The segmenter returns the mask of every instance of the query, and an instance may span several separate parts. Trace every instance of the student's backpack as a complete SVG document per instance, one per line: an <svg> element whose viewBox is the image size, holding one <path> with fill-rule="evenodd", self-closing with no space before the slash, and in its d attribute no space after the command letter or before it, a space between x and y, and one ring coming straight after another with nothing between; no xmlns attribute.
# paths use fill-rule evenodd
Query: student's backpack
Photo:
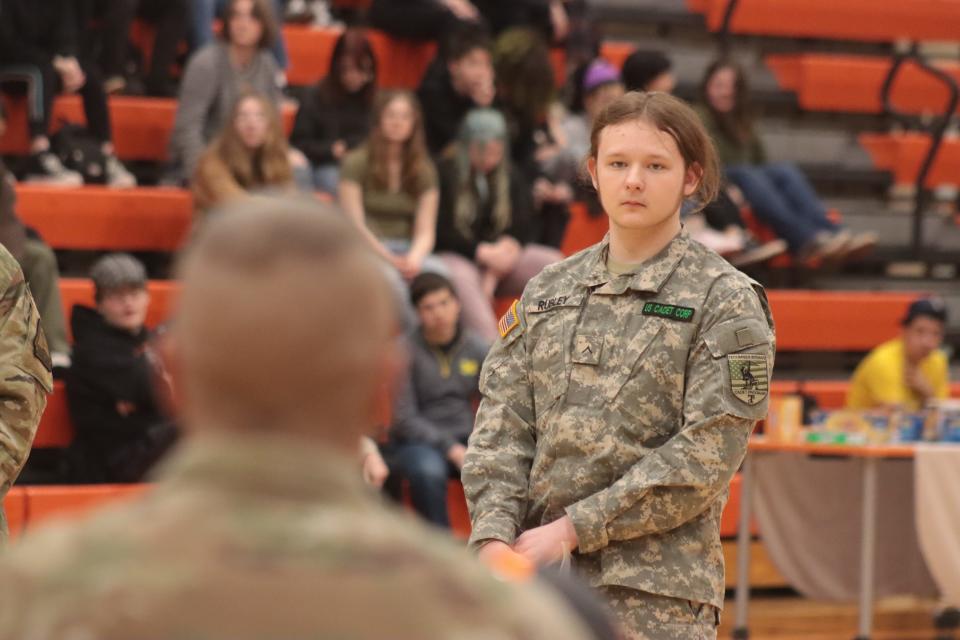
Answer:
<svg viewBox="0 0 960 640"><path fill-rule="evenodd" d="M101 147L101 143L84 127L71 123L64 123L51 140L52 151L58 156L65 167L81 174L85 184L106 184L106 158Z"/></svg>

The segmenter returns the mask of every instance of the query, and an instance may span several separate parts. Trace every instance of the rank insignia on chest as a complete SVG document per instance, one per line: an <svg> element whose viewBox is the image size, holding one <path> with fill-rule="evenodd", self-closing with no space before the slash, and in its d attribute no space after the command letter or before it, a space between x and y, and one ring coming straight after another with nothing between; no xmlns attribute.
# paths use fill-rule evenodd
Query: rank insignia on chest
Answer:
<svg viewBox="0 0 960 640"><path fill-rule="evenodd" d="M695 309L687 307L655 302L650 301L644 304L642 311L642 315L647 316L653 316L683 322L691 322L695 314Z"/></svg>
<svg viewBox="0 0 960 640"><path fill-rule="evenodd" d="M515 329L519 326L520 322L517 308L519 300L515 300L511 305L507 312L501 317L498 323L498 328L501 338L505 338Z"/></svg>
<svg viewBox="0 0 960 640"><path fill-rule="evenodd" d="M746 404L755 405L764 400L767 396L769 388L769 375L766 355L761 354L728 354L727 359L730 375L730 384L733 395Z"/></svg>

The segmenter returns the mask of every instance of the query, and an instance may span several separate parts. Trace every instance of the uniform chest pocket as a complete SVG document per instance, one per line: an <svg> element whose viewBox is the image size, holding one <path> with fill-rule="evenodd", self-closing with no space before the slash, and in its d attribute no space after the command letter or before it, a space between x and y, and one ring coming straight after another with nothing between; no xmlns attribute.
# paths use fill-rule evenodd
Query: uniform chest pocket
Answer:
<svg viewBox="0 0 960 640"><path fill-rule="evenodd" d="M567 404L603 407L612 407L623 389L641 370L640 361L657 342L663 327L659 322L646 322L632 330L628 326L622 334L602 334L586 331L578 332L572 336L570 374L566 397Z"/></svg>

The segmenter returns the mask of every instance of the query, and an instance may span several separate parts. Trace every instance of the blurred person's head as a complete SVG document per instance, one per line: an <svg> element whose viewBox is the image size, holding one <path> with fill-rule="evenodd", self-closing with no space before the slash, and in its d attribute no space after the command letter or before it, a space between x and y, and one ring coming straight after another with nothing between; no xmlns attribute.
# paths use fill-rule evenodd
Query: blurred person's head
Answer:
<svg viewBox="0 0 960 640"><path fill-rule="evenodd" d="M443 55L454 91L462 95L468 95L473 87L493 79L492 45L486 30L479 24L464 24L453 30L445 41L443 49Z"/></svg>
<svg viewBox="0 0 960 640"><path fill-rule="evenodd" d="M544 122L555 95L554 72L547 43L543 36L534 30L519 27L506 30L498 38L494 46L494 65L497 89L497 94L513 124L523 127L534 127Z"/></svg>
<svg viewBox="0 0 960 640"><path fill-rule="evenodd" d="M452 283L445 277L435 273L425 272L415 277L410 285L411 300L417 314L422 332L427 342L432 345L439 346L446 345L452 342L456 336L459 325L461 307Z"/></svg>
<svg viewBox="0 0 960 640"><path fill-rule="evenodd" d="M501 113L493 108L471 110L465 117L461 125L458 137L459 147L466 156L472 172L476 174L490 174L505 162L508 136L506 123Z"/></svg>
<svg viewBox="0 0 960 640"><path fill-rule="evenodd" d="M144 266L133 256L123 253L112 253L99 258L91 268L90 275L95 287L95 298L97 309L107 324L114 328L133 333L139 333L144 327L150 299L147 287L147 275Z"/></svg>
<svg viewBox="0 0 960 640"><path fill-rule="evenodd" d="M201 229L180 260L179 271L182 287L177 318L172 328L174 361L186 429L194 433L203 430L240 431L314 439L354 453L360 433L372 426L381 388L397 373L401 361L396 349L394 303L380 264L358 232L334 207L307 200L260 196L229 205L229 214L212 218Z"/></svg>
<svg viewBox="0 0 960 640"><path fill-rule="evenodd" d="M702 206L715 198L719 189L719 161L710 137L696 113L684 102L668 94L630 92L610 104L594 121L591 136L591 147L587 163L591 180L610 219L611 233L648 232L675 225L679 231L680 207L685 198L691 198Z"/></svg>
<svg viewBox="0 0 960 640"><path fill-rule="evenodd" d="M601 59L596 59L588 66L582 80L584 110L590 122L593 122L606 107L617 99L624 95L624 86L621 80L619 72L609 63Z"/></svg>
<svg viewBox="0 0 960 640"><path fill-rule="evenodd" d="M673 74L671 61L662 52L653 50L636 50L627 57L621 70L622 79L627 91L658 91L666 93L672 93L676 85L676 79Z"/></svg>
<svg viewBox="0 0 960 640"><path fill-rule="evenodd" d="M273 12L270 0L228 0L223 13L223 21L222 38L227 42L237 47L262 49L270 47L277 36L278 27Z"/></svg>
<svg viewBox="0 0 960 640"><path fill-rule="evenodd" d="M411 92L404 90L379 91L374 101L372 116L372 126L368 144L374 184L381 188L389 187L388 172L388 163L391 155L399 146L400 154L402 188L411 195L418 195L419 179L424 169L430 162L429 154L426 147L421 111L416 96Z"/></svg>
<svg viewBox="0 0 960 640"><path fill-rule="evenodd" d="M236 101L229 120L212 144L222 162L227 165L236 181L244 188L285 184L292 180L292 170L289 162L288 147L279 116L273 102L262 94L252 91L245 91Z"/></svg>
<svg viewBox="0 0 960 640"><path fill-rule="evenodd" d="M911 364L917 364L941 347L944 339L947 320L947 313L946 306L943 300L939 298L923 298L915 301L910 305L902 321L902 336L906 358Z"/></svg>
<svg viewBox="0 0 960 640"><path fill-rule="evenodd" d="M348 27L339 38L334 47L327 76L322 82L338 99L350 95L362 95L367 103L372 103L373 97L376 91L377 63L371 44L363 30Z"/></svg>
<svg viewBox="0 0 960 640"><path fill-rule="evenodd" d="M745 73L739 64L729 59L718 59L707 67L701 85L701 100L726 134L738 143L746 143L751 134L752 124L752 114L749 96L749 87Z"/></svg>

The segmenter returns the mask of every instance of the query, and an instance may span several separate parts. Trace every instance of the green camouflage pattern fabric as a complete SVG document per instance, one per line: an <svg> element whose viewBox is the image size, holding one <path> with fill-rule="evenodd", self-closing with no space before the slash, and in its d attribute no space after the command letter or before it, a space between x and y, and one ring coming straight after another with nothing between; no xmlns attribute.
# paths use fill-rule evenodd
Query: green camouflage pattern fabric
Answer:
<svg viewBox="0 0 960 640"><path fill-rule="evenodd" d="M627 621L622 625L621 634L622 640L717 640L718 610L711 605L639 592L628 588L612 586L603 586L599 588L608 606L618 620Z"/></svg>
<svg viewBox="0 0 960 640"><path fill-rule="evenodd" d="M4 498L26 462L41 416L46 405L46 395L52 391L51 363L46 340L40 325L40 317L18 263L4 247L0 246L0 351L0 379L2 383L0 390L0 501ZM7 539L6 515L0 507L0 543Z"/></svg>
<svg viewBox="0 0 960 640"><path fill-rule="evenodd" d="M762 288L683 231L662 251L634 272L614 277L607 270L608 239L547 269L529 282L519 303L521 326L495 344L483 366L480 385L483 396L462 475L473 524L472 546L494 538L511 544L520 532L569 515L579 538L575 564L592 586L611 585L723 607L724 569L718 528L730 481L745 455L749 433L767 411L766 389L750 403L739 397L728 360L742 353L760 358L772 372L774 351L773 321Z"/></svg>
<svg viewBox="0 0 960 640"><path fill-rule="evenodd" d="M557 596L534 583L516 585L497 580L460 545L415 520L412 515L388 507L361 482L354 457L297 441L282 442L267 434L195 435L165 466L156 485L134 502L116 505L83 522L54 524L24 537L0 559L0 636L3 640L272 640L358 640L392 638L440 638L454 640L578 640L588 637Z"/></svg>

